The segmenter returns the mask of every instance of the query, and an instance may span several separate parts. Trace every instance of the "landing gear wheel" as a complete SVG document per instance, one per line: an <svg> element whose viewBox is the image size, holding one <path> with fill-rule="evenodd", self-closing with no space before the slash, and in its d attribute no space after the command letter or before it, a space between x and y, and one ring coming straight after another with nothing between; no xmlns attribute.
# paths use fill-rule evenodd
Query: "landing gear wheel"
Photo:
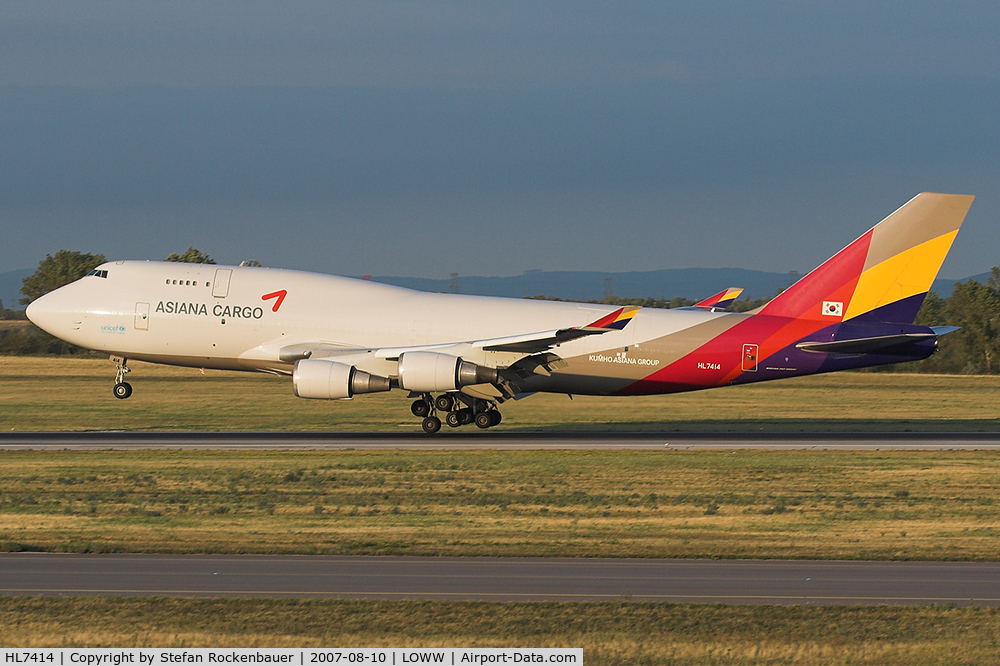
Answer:
<svg viewBox="0 0 1000 666"><path fill-rule="evenodd" d="M475 416L475 422L478 427L482 429L487 429L493 425L493 418L490 412L489 411L485 412L481 412Z"/></svg>
<svg viewBox="0 0 1000 666"><path fill-rule="evenodd" d="M469 408L462 408L464 409L458 410L458 412L460 419L460 425L467 425L473 422L474 418L474 412Z"/></svg>
<svg viewBox="0 0 1000 666"><path fill-rule="evenodd" d="M450 412L454 406L454 401L451 395L445 393L434 399L435 406L439 411L446 412Z"/></svg>
<svg viewBox="0 0 1000 666"><path fill-rule="evenodd" d="M116 362L116 375L115 384L113 388L113 392L116 398L121 399L126 399L132 395L132 388L130 384L124 381L125 376L132 371L127 365L128 359L124 357L112 357L112 360Z"/></svg>
<svg viewBox="0 0 1000 666"><path fill-rule="evenodd" d="M430 412L430 406L425 400L415 400L411 406L411 411L413 415L419 418L427 417Z"/></svg>
<svg viewBox="0 0 1000 666"><path fill-rule="evenodd" d="M455 428L459 427L464 424L462 422L462 417L458 411L449 411L446 416L445 421L449 427Z"/></svg>
<svg viewBox="0 0 1000 666"><path fill-rule="evenodd" d="M501 413L497 410L492 410L488 412L491 415L492 425L493 426L499 425L502 419Z"/></svg>
<svg viewBox="0 0 1000 666"><path fill-rule="evenodd" d="M424 418L421 425L424 432L428 434L435 434L441 429L441 421L435 416L429 416Z"/></svg>

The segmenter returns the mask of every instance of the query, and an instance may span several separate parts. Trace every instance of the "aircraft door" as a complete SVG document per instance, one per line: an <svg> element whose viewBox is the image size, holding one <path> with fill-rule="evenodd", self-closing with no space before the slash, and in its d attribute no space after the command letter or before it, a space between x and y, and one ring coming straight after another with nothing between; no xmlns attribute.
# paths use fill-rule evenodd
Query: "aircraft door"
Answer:
<svg viewBox="0 0 1000 666"><path fill-rule="evenodd" d="M214 298L225 298L228 294L232 272L232 269L217 269L213 285L212 294Z"/></svg>
<svg viewBox="0 0 1000 666"><path fill-rule="evenodd" d="M758 363L758 344L743 344L742 367L743 372L756 372Z"/></svg>
<svg viewBox="0 0 1000 666"><path fill-rule="evenodd" d="M134 323L134 328L138 330L148 330L148 324L150 308L149 303L138 302L136 305Z"/></svg>

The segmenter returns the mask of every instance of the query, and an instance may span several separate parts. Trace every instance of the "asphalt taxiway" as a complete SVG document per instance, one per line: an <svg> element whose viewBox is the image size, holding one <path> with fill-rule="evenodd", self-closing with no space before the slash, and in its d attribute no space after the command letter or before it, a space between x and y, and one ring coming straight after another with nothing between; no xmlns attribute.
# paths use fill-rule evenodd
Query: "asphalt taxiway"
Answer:
<svg viewBox="0 0 1000 666"><path fill-rule="evenodd" d="M1000 563L690 560L639 560L544 558L389 557L89 555L10 553L0 555L0 595L125 595L403 599L530 600L590 601L621 600L752 604L940 604L1000 606Z"/></svg>
<svg viewBox="0 0 1000 666"><path fill-rule="evenodd" d="M1000 433L996 433L806 432L769 433L759 432L710 433L680 432L597 432L591 431L525 432L499 431L444 432L430 437L422 433L256 432L20 432L0 433L0 450L35 449L167 449L314 450L361 449L448 450L471 449L524 450L644 450L667 449L865 450L1000 450Z"/></svg>

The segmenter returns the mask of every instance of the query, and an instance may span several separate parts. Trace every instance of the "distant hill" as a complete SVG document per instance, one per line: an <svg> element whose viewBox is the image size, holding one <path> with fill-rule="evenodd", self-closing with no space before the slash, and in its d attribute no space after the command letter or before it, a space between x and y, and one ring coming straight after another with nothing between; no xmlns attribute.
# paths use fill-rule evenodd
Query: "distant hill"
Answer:
<svg viewBox="0 0 1000 666"><path fill-rule="evenodd" d="M940 296L945 297L950 297L955 284L961 282L965 282L969 280L974 280L986 285L987 280L991 277L991 273L987 272L960 279L954 280L944 279L940 278L934 281L931 290L935 292Z"/></svg>
<svg viewBox="0 0 1000 666"><path fill-rule="evenodd" d="M26 277L34 273L34 269L23 269L2 273L0 273L0 299L6 309L18 310L24 308L17 303L21 297L20 291L22 284L22 280Z"/></svg>

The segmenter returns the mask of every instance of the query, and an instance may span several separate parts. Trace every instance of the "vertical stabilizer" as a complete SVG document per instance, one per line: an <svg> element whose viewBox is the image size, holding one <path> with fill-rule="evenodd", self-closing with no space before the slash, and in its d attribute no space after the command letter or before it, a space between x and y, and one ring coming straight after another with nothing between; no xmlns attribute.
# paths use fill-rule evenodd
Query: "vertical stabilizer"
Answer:
<svg viewBox="0 0 1000 666"><path fill-rule="evenodd" d="M973 201L973 196L922 192L762 308L761 314L836 323L841 321L911 323L931 286Z"/></svg>

